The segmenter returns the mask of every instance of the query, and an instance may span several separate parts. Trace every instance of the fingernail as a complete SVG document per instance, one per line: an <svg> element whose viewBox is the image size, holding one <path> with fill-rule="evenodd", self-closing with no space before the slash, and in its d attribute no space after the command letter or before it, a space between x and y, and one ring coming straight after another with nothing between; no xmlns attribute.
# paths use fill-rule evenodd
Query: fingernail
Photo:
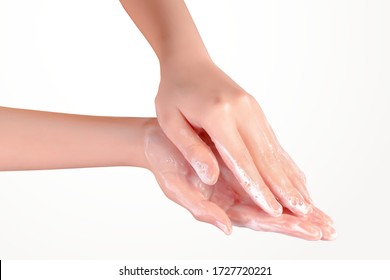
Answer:
<svg viewBox="0 0 390 280"><path fill-rule="evenodd" d="M327 223L328 225L333 226L334 225L334 221L329 217L326 218L328 218Z"/></svg>
<svg viewBox="0 0 390 280"><path fill-rule="evenodd" d="M332 227L330 226L323 229L323 237L322 239L324 240L331 241L336 239L337 237L337 233L335 229Z"/></svg>
<svg viewBox="0 0 390 280"><path fill-rule="evenodd" d="M193 160L195 161L191 161L191 164L194 169L199 177L203 183L210 185L212 185L216 183L216 179L214 175L209 173L209 167L207 163L201 162L197 160Z"/></svg>
<svg viewBox="0 0 390 280"><path fill-rule="evenodd" d="M216 221L216 223L217 227L223 231L226 235L230 235L231 232L226 225L226 224L223 223L219 221Z"/></svg>
<svg viewBox="0 0 390 280"><path fill-rule="evenodd" d="M304 231L305 229L307 233L313 237L313 240L321 240L323 236L323 232L321 230L318 226L313 226L312 225L304 227Z"/></svg>
<svg viewBox="0 0 390 280"><path fill-rule="evenodd" d="M308 214L311 208L311 206L304 202L304 200L300 198L294 197L290 197L289 196L288 201L292 209L289 210L291 210L295 213L297 212L301 214L306 215Z"/></svg>
<svg viewBox="0 0 390 280"><path fill-rule="evenodd" d="M283 208L280 203L279 203L274 199L272 199L270 203L270 207L272 208L274 215L272 216L278 217L282 214L283 210Z"/></svg>

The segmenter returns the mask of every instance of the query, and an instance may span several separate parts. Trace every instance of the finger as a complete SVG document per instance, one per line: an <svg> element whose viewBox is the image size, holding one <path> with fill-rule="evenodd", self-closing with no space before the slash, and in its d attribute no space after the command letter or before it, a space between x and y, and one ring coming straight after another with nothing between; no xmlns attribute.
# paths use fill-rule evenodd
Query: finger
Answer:
<svg viewBox="0 0 390 280"><path fill-rule="evenodd" d="M212 224L222 230L226 234L230 234L232 230L232 224L226 213L218 206L210 201L204 200L201 193L193 186L188 184L188 181L184 178L172 173L166 173L164 174L160 174L157 179L164 193L168 198L187 209L193 216L193 217L199 221Z"/></svg>
<svg viewBox="0 0 390 280"><path fill-rule="evenodd" d="M329 225L320 224L318 225L321 229L322 233L322 240L327 241L332 241L336 239L337 237L337 233L334 227Z"/></svg>
<svg viewBox="0 0 390 280"><path fill-rule="evenodd" d="M216 183L219 175L219 169L217 161L210 149L201 139L178 110L175 112L171 112L169 116L158 114L158 121L165 134L180 151L185 158L191 165L199 177L205 184L212 185Z"/></svg>
<svg viewBox="0 0 390 280"><path fill-rule="evenodd" d="M289 167L285 167L284 170L293 185L300 193L304 198L306 202L310 205L314 204L313 203L313 201L310 195L306 186L295 174L295 173L290 171Z"/></svg>
<svg viewBox="0 0 390 280"><path fill-rule="evenodd" d="M207 200L203 200L198 202L196 207L192 208L190 211L195 218L199 221L208 223L212 224L222 230L225 234L230 235L232 231L232 224L230 219L224 211L217 205Z"/></svg>
<svg viewBox="0 0 390 280"><path fill-rule="evenodd" d="M227 234L231 234L231 222L225 212L216 205L203 199L203 195L198 188L201 183L198 177L194 176L193 172L184 158L172 143L166 137L161 130L154 129L148 132L145 146L145 153L151 166L151 168L162 190L167 197L173 201L184 207L191 212L196 219L215 225Z"/></svg>
<svg viewBox="0 0 390 280"><path fill-rule="evenodd" d="M317 208L313 207L309 214L305 217L303 218L307 221L313 224L318 226L321 230L322 234L322 240L330 241L336 239L337 235L337 233L331 222L331 219L325 214ZM285 213L290 213L285 208Z"/></svg>
<svg viewBox="0 0 390 280"><path fill-rule="evenodd" d="M268 122L265 115L260 106L257 102L252 102L255 111L254 115L258 117L259 120L262 120L261 124L263 128L262 130L266 136L269 140L269 144L278 149L278 153L283 160L285 165L292 173L290 177L296 177L300 182L300 184L294 185L301 193L309 203L312 203L311 199L307 190L305 186L306 184L306 178L304 174L297 165L288 154L288 153L284 151L277 138L272 128ZM293 184L296 180L292 180Z"/></svg>
<svg viewBox="0 0 390 280"><path fill-rule="evenodd" d="M275 155L276 153L274 145L264 132L257 122L249 123L242 122L241 128L240 132L245 143L248 148L250 153L253 157L256 166L265 182L278 200L295 214L306 215L310 209L310 205L305 200L301 194L293 185L285 173L280 162Z"/></svg>
<svg viewBox="0 0 390 280"><path fill-rule="evenodd" d="M300 192L308 203L312 204L313 202L307 189L306 184L306 180L305 176L301 170L300 172L300 170L292 160L288 154L283 150L281 150L277 155L277 157L280 161L286 174L287 174L290 180L293 184Z"/></svg>
<svg viewBox="0 0 390 280"><path fill-rule="evenodd" d="M250 199L244 190L240 187L238 188L243 194L237 193L234 187L232 187L231 182L225 180L222 172L218 182L214 187L212 194L209 199L212 202L216 204L220 207L226 212L231 206L243 200L243 197ZM231 173L231 179L235 184L239 185L235 178ZM247 201L249 202L255 205L252 201ZM220 170L223 172L223 169Z"/></svg>
<svg viewBox="0 0 390 280"><path fill-rule="evenodd" d="M272 216L280 216L283 210L281 205L277 201L272 193L265 184L257 170L255 165L237 130L233 129L228 129L225 127L220 127L211 131L214 133L210 133L210 129L206 129L213 141L221 157L225 163L232 172L237 180L249 196L259 207Z"/></svg>
<svg viewBox="0 0 390 280"><path fill-rule="evenodd" d="M314 224L307 221L302 218L293 215L283 214L279 217L271 217L256 207L240 204L242 205L236 205L230 208L227 213L234 225L249 228L257 231L274 232L283 234L308 240L320 240L322 237L322 233L320 228Z"/></svg>
<svg viewBox="0 0 390 280"><path fill-rule="evenodd" d="M318 222L321 222L329 225L333 225L334 223L332 219L322 211L316 207L314 206L313 205L311 212L310 210L310 214L308 216L309 218Z"/></svg>
<svg viewBox="0 0 390 280"><path fill-rule="evenodd" d="M280 154L289 164L291 168L294 172L303 185L306 185L306 177L304 173L298 166L288 153L281 148L281 152Z"/></svg>
<svg viewBox="0 0 390 280"><path fill-rule="evenodd" d="M218 183L214 186L217 190L221 186L226 189L221 193L230 193L226 190L231 188L224 187L227 185L231 187L236 192L238 196L247 200L252 200L244 189L237 180L235 176L229 168L225 163L217 149L214 143L206 132L199 133L199 135L204 142L210 147L217 160L219 166L220 174L218 179ZM216 204L220 205L219 203Z"/></svg>

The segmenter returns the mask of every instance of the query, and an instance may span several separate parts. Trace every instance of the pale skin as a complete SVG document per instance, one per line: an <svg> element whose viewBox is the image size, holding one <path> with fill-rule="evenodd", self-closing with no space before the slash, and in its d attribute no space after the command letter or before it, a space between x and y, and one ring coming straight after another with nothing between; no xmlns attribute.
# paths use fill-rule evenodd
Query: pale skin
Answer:
<svg viewBox="0 0 390 280"><path fill-rule="evenodd" d="M189 12L183 0L120 0L122 5L153 48L160 62L161 81L155 101L158 123L165 134L196 172L204 184L212 185L217 182L221 172L217 157L220 154L224 163L234 175L242 188L258 207L271 216L276 217L281 216L284 207L297 215L305 215L311 211L312 202L306 187L305 176L279 143L260 106L255 99L235 82L214 63L209 55ZM199 136L199 131L205 131L216 145L219 153L212 151L211 147Z"/></svg>
<svg viewBox="0 0 390 280"><path fill-rule="evenodd" d="M227 234L231 233L232 225L250 228L255 230L276 232L309 240L332 240L336 235L330 218L314 206L305 216L297 216L286 208L278 218L270 216L254 203L240 185L222 159L218 156L216 158L220 173L218 180L214 186L203 183L183 155L165 135L154 118L127 118L75 115L0 107L0 171L25 170L111 166L135 166L149 169L155 176L161 188L168 198L188 209L198 220L215 225ZM209 145L211 151L219 155L207 134L201 132L199 137Z"/></svg>
<svg viewBox="0 0 390 280"><path fill-rule="evenodd" d="M189 210L196 219L213 224L229 235L233 225L248 227L257 230L277 232L310 240L331 240L336 235L330 218L314 206L306 187L305 176L281 146L257 101L236 83L213 62L207 51L183 0L120 0L123 6L153 48L160 62L161 80L155 101L157 118L122 118L87 116L33 111L0 107L0 170L18 170L112 166L136 166L146 168L152 171L167 197Z"/></svg>
<svg viewBox="0 0 390 280"><path fill-rule="evenodd" d="M196 219L215 225L227 234L231 233L233 225L248 228L259 231L271 231L309 240L333 240L336 235L331 218L325 214L313 205L308 213L304 216L297 216L286 208L280 217L272 217L258 207L242 188L231 171L222 160L208 135L204 133L200 134L201 139L207 143L217 157L220 171L220 175L215 185L211 186L202 182L186 159L161 130L159 126L152 123L147 127L145 141L145 153L150 165L149 169L153 172L160 186L167 197L189 210Z"/></svg>

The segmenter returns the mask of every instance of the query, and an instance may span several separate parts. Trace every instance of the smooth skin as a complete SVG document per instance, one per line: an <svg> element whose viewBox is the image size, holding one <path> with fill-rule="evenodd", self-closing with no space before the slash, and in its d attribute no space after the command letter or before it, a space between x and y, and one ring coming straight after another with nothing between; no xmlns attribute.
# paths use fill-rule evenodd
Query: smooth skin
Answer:
<svg viewBox="0 0 390 280"><path fill-rule="evenodd" d="M257 206L242 188L231 171L226 165L220 156L217 156L220 172L219 178L215 185L211 186L202 182L188 162L181 153L166 136L157 124L150 122L146 130L145 139L145 151L150 168L164 193L168 198L189 210L197 220L213 224L227 234L232 233L232 225L249 228L258 231L266 231L280 233L308 240L332 240L337 236L331 218L313 205L308 213L304 216L297 216L285 207L282 215L278 217L272 217ZM218 155L215 146L207 134L201 132L200 137Z"/></svg>
<svg viewBox="0 0 390 280"><path fill-rule="evenodd" d="M237 84L212 61L188 10L183 0L120 0L121 4L153 48L160 62L161 79L155 103L158 122L162 130L196 172L204 184L213 185L218 181L219 174L218 153L213 153L209 145L202 140L198 133L205 131L211 138L214 143L218 143L217 149L224 161L247 194L261 209L270 215L276 217L281 215L284 207L298 215L305 215L310 211L312 202L306 187L305 177L303 173L280 145L260 106L254 98Z"/></svg>
<svg viewBox="0 0 390 280"><path fill-rule="evenodd" d="M147 118L132 118L102 117L57 113L0 107L0 171L22 170L55 169L69 168L111 166L131 166L146 167L147 163L143 149L144 135L144 124L151 120Z"/></svg>
<svg viewBox="0 0 390 280"><path fill-rule="evenodd" d="M168 198L188 209L199 220L213 224L228 234L232 232L232 225L240 226L262 231L272 231L310 240L332 240L335 235L331 219L315 207L305 216L298 216L285 208L281 217L271 217L253 202L239 184L221 158L217 157L220 173L219 179L214 186L203 183L196 174L191 166L176 147L165 135L160 128L155 118L128 118L88 116L47 112L0 107L0 170L4 171L115 166L136 166L149 169L155 176L161 188ZM209 137L201 132L200 137L210 147L211 151L217 154Z"/></svg>

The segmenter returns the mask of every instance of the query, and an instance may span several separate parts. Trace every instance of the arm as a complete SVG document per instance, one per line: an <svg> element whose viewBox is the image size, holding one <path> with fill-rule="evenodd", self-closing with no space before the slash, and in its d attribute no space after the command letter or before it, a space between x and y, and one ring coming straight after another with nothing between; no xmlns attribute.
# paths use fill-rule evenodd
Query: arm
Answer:
<svg viewBox="0 0 390 280"><path fill-rule="evenodd" d="M187 61L192 57L195 59L210 59L199 33L185 4L183 0L120 0L121 4L148 41L155 52L162 66L166 63L169 64L171 59Z"/></svg>
<svg viewBox="0 0 390 280"><path fill-rule="evenodd" d="M149 119L143 118L121 118L86 116L16 109L0 107L0 170L21 170L88 167L111 166L133 166L146 167L146 161L143 147L144 127Z"/></svg>
<svg viewBox="0 0 390 280"><path fill-rule="evenodd" d="M305 215L309 211L312 202L306 188L304 175L278 142L264 114L256 100L214 64L206 50L200 36L183 0L121 0L122 5L149 42L156 53L160 62L161 78L159 89L155 102L158 121L163 131L191 165L203 182L210 185L216 184L219 174L219 167L215 156L210 149L198 135L199 131L206 131L216 145L219 153L242 187L257 205L272 216L279 216L282 212L282 204L297 215Z"/></svg>

